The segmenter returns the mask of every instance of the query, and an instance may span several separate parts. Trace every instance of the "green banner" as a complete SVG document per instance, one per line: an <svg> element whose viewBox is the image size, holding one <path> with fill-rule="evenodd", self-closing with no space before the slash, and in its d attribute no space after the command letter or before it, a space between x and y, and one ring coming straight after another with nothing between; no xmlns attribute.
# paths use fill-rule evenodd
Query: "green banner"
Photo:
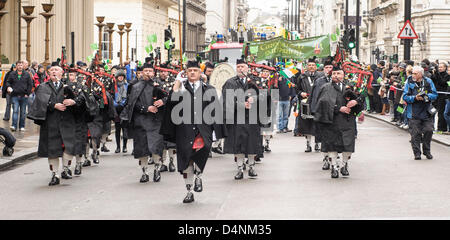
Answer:
<svg viewBox="0 0 450 240"><path fill-rule="evenodd" d="M314 56L319 58L323 58L327 57L331 55L330 44L330 37L327 35L322 36L298 40L287 40L281 37L265 41L255 42L249 42L250 53L256 55L256 61L268 60L276 58L295 59L301 61L308 59ZM245 50L246 45L244 45Z"/></svg>

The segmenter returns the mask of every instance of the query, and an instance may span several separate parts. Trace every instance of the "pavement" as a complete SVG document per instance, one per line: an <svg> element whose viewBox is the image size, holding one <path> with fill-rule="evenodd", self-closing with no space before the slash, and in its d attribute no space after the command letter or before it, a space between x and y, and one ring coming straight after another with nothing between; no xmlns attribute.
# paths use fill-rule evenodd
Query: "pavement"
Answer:
<svg viewBox="0 0 450 240"><path fill-rule="evenodd" d="M61 180L61 186L48 187L50 176L47 159L36 159L20 166L0 173L0 219L170 219L188 220L206 219L210 220L265 219L450 219L450 186L450 174L449 147L432 142L433 160L414 161L407 132L385 123L368 117L365 123L358 125L359 133L355 153L350 163L350 178L330 179L330 171L322 171L322 153L305 153L305 139L287 134L277 134L272 141L272 150L256 169L259 175L258 179L248 179L246 172L244 181L235 181L236 166L231 155L216 155L208 161L203 177L204 193L195 193L196 202L188 205L182 203L186 191L182 177L179 173L163 173L161 183L140 184L141 171L136 160L129 154L101 154L100 165L83 169L83 175L70 180ZM108 143L109 149L114 149L114 143ZM132 151L132 141L127 148Z"/></svg>
<svg viewBox="0 0 450 240"><path fill-rule="evenodd" d="M382 121L396 127L401 130L408 132L408 130L402 129L399 128L395 123L391 122L393 116L389 115L371 114L370 114L366 112L365 115L368 117ZM440 134L435 133L433 136L432 141L442 144L448 147L450 147L450 135Z"/></svg>

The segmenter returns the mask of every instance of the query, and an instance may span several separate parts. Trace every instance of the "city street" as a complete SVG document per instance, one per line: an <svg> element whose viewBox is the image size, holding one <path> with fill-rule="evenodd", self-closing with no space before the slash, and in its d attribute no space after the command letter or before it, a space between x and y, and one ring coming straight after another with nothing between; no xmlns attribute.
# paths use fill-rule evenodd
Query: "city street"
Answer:
<svg viewBox="0 0 450 240"><path fill-rule="evenodd" d="M220 157L215 156L208 161L203 179L204 193L195 193L195 202L189 205L181 204L186 192L182 176L177 173L163 173L161 183L140 184L141 169L131 155L101 154L100 165L83 169L83 175L70 180L61 180L61 186L47 187L50 176L47 159L38 159L19 167L0 173L0 219L405 219L450 218L450 200L449 175L450 169L449 148L432 142L432 150L435 160L414 161L409 141L409 134L383 122L366 118L366 122L358 126L359 132L356 148L357 152L350 164L350 178L331 179L329 171L322 171L322 155L318 153L304 154L305 138L293 138L291 134L277 134L270 147L274 150L257 167L258 179L251 180L246 177L242 182L233 180L236 169L232 156ZM108 143L109 150L115 149L115 144ZM131 141L128 150L132 149Z"/></svg>

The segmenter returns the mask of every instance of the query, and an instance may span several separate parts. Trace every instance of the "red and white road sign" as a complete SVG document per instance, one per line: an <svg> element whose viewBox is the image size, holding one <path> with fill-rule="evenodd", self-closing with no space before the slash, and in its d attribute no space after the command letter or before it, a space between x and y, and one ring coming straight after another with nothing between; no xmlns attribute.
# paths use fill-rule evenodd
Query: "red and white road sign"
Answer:
<svg viewBox="0 0 450 240"><path fill-rule="evenodd" d="M398 36L399 39L418 39L419 37L417 33L415 31L410 21L411 20L407 20L404 26L400 32Z"/></svg>

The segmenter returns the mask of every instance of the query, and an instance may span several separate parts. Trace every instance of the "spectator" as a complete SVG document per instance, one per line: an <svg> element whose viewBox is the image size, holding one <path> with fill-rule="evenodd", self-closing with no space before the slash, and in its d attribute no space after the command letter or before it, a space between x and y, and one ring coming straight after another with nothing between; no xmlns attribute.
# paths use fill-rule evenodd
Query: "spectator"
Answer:
<svg viewBox="0 0 450 240"><path fill-rule="evenodd" d="M36 88L41 84L49 81L50 79L50 78L46 72L44 66L40 65L39 64L37 72L34 76L33 78L34 82L34 87Z"/></svg>
<svg viewBox="0 0 450 240"><path fill-rule="evenodd" d="M24 70L24 65L22 61L18 61L16 65L17 66L17 70L11 73L7 81L7 92L11 94L11 99L13 106L13 122L11 128L12 131L16 131L18 123L19 117L19 110L20 112L20 120L19 125L20 131L25 131L25 115L28 102L28 96L31 94L33 86L33 82L29 73Z"/></svg>
<svg viewBox="0 0 450 240"><path fill-rule="evenodd" d="M422 152L425 156L429 159L433 159L431 152L431 143L433 132L433 115L431 102L437 99L437 92L432 80L424 76L424 68L417 66L413 68L413 74L412 81L408 82L405 87L405 91L404 100L412 106L408 110L408 117L410 117L409 126L410 124L411 143L415 158L415 160L421 160ZM422 142L422 151L420 146Z"/></svg>
<svg viewBox="0 0 450 240"><path fill-rule="evenodd" d="M446 92L447 92L446 107L444 114L444 117L447 123L447 125L450 133L450 84L448 84ZM449 76L450 74L450 64L447 68L447 72Z"/></svg>
<svg viewBox="0 0 450 240"><path fill-rule="evenodd" d="M446 92L448 87L448 83L450 80L450 76L447 72L448 65L443 62L439 64L437 71L435 69L432 79L437 91L440 92ZM438 96L437 100L434 105L437 108L438 112L438 125L437 131L442 132L447 132L448 128L447 126L447 122L445 120L444 115L446 104L446 100L449 96L447 94L440 93Z"/></svg>
<svg viewBox="0 0 450 240"><path fill-rule="evenodd" d="M280 98L279 101L279 117L278 126L279 132L287 133L288 131L288 123L290 114L291 100L296 97L295 88L293 87L288 85L288 80L281 76L278 85Z"/></svg>
<svg viewBox="0 0 450 240"><path fill-rule="evenodd" d="M3 84L2 89L2 98L6 98L6 107L4 116L3 120L5 121L9 121L10 120L11 112L11 96L7 91L7 81L11 73L17 70L16 65L14 64L12 64L10 71L5 75Z"/></svg>
<svg viewBox="0 0 450 240"><path fill-rule="evenodd" d="M119 117L124 108L127 102L128 82L125 80L126 76L126 72L121 69L116 72L115 76L117 81L117 90L115 94L114 102L114 106ZM121 132L123 132L123 153L127 153L127 143L128 137L127 130L121 123L120 119L118 117L115 121L115 126L116 132L115 130L116 144L116 149L115 153L121 153L120 143L121 137Z"/></svg>
<svg viewBox="0 0 450 240"><path fill-rule="evenodd" d="M31 73L30 76L34 76L37 73L38 69L39 63L35 61L34 60L31 64L31 67L28 69L30 72Z"/></svg>

